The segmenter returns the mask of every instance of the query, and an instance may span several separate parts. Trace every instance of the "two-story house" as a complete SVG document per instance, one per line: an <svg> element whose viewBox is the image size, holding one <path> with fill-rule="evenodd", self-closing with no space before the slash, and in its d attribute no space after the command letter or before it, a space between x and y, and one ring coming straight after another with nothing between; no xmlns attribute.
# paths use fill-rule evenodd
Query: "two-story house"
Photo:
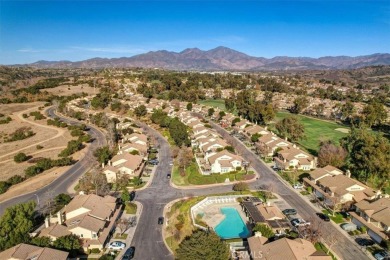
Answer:
<svg viewBox="0 0 390 260"><path fill-rule="evenodd" d="M214 173L225 173L229 172L234 171L238 168L236 167L242 167L242 158L239 156L231 153L225 150L223 150L223 151L215 153L214 155L207 157L208 164L211 166L211 172Z"/></svg>
<svg viewBox="0 0 390 260"><path fill-rule="evenodd" d="M53 241L62 236L73 234L79 236L82 241L84 250L95 248L102 249L109 240L111 231L115 228L115 223L119 216L120 210L115 197L109 196L101 197L94 194L85 195L81 194L74 197L71 202L57 213L57 219L53 221L46 221L46 227L40 231L39 236L42 237L46 236L51 238Z"/></svg>
<svg viewBox="0 0 390 260"><path fill-rule="evenodd" d="M141 174L143 169L144 163L143 157L139 155L133 155L129 153L120 151L119 154L116 155L109 161L107 166L103 167L103 172L106 176L108 183L114 183L117 179L119 174L127 174L131 178L137 177Z"/></svg>
<svg viewBox="0 0 390 260"><path fill-rule="evenodd" d="M257 150L259 154L263 157L272 157L276 151L281 149L285 147L292 146L292 144L286 140L278 137L272 133L270 134L264 135L259 138L258 142L255 143L256 150Z"/></svg>
<svg viewBox="0 0 390 260"><path fill-rule="evenodd" d="M315 157L297 148L294 145L292 146L283 147L279 152L278 150L277 155L274 159L275 167L286 170L289 169L307 170L316 169L317 161Z"/></svg>
<svg viewBox="0 0 390 260"><path fill-rule="evenodd" d="M58 260L65 260L69 259L68 257L69 253L67 252L46 247L38 247L38 246L21 243L15 246L0 252L0 259L5 260L49 260L53 259Z"/></svg>
<svg viewBox="0 0 390 260"><path fill-rule="evenodd" d="M355 204L356 212L351 212L352 222L356 224L359 227L363 226L367 228L367 232L370 237L374 240L379 243L383 240L389 240L390 236L390 198L381 198L376 200L363 200Z"/></svg>
<svg viewBox="0 0 390 260"><path fill-rule="evenodd" d="M309 173L309 177L304 179L305 185L312 187L314 194L323 201L324 206L328 207L333 210L337 210L341 208L349 209L356 203L366 199L375 199L381 192L376 192L371 188L354 179L350 178L350 172L348 171L345 176L342 171L332 166L326 166L325 168L317 169Z"/></svg>

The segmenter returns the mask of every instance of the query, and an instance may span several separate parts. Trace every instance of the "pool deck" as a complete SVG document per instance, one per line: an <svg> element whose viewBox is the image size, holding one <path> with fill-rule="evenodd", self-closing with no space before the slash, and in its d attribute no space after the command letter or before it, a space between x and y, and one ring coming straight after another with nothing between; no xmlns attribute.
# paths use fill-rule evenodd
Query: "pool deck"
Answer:
<svg viewBox="0 0 390 260"><path fill-rule="evenodd" d="M238 202L232 202L228 203L219 203L208 205L207 208L203 209L199 212L196 213L203 213L204 215L203 214L202 220L206 222L207 224L208 225L214 229L225 217L225 215L221 213L221 208L227 207L234 208L236 209L243 221L247 224L248 221L248 220L241 208L241 207ZM248 229L249 229L248 225L247 225Z"/></svg>

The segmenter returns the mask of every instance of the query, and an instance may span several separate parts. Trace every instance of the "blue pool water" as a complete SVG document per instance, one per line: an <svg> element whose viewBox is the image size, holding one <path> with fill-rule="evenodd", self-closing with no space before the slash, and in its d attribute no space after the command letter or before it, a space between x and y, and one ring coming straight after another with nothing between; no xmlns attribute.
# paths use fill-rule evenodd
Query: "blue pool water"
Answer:
<svg viewBox="0 0 390 260"><path fill-rule="evenodd" d="M222 208L221 207L221 212L225 215L225 219L218 224L214 229L218 236L222 238L222 239L241 238L247 238L250 234L250 233L246 226L241 217L235 208L226 207Z"/></svg>

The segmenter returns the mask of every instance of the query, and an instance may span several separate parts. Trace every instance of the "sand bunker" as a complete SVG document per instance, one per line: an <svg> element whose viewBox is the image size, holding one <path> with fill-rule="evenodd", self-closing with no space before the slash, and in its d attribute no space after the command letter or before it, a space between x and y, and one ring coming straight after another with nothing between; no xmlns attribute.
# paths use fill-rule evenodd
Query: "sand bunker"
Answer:
<svg viewBox="0 0 390 260"><path fill-rule="evenodd" d="M350 129L344 128L338 128L334 130L344 133L349 133L350 131Z"/></svg>

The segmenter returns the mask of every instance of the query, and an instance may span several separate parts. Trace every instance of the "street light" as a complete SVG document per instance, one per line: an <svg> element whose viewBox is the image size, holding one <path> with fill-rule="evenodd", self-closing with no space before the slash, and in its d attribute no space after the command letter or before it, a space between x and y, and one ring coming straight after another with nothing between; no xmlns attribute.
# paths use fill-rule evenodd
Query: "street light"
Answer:
<svg viewBox="0 0 390 260"><path fill-rule="evenodd" d="M40 203L39 200L39 196L37 194L33 194L37 197L37 205L38 207Z"/></svg>

